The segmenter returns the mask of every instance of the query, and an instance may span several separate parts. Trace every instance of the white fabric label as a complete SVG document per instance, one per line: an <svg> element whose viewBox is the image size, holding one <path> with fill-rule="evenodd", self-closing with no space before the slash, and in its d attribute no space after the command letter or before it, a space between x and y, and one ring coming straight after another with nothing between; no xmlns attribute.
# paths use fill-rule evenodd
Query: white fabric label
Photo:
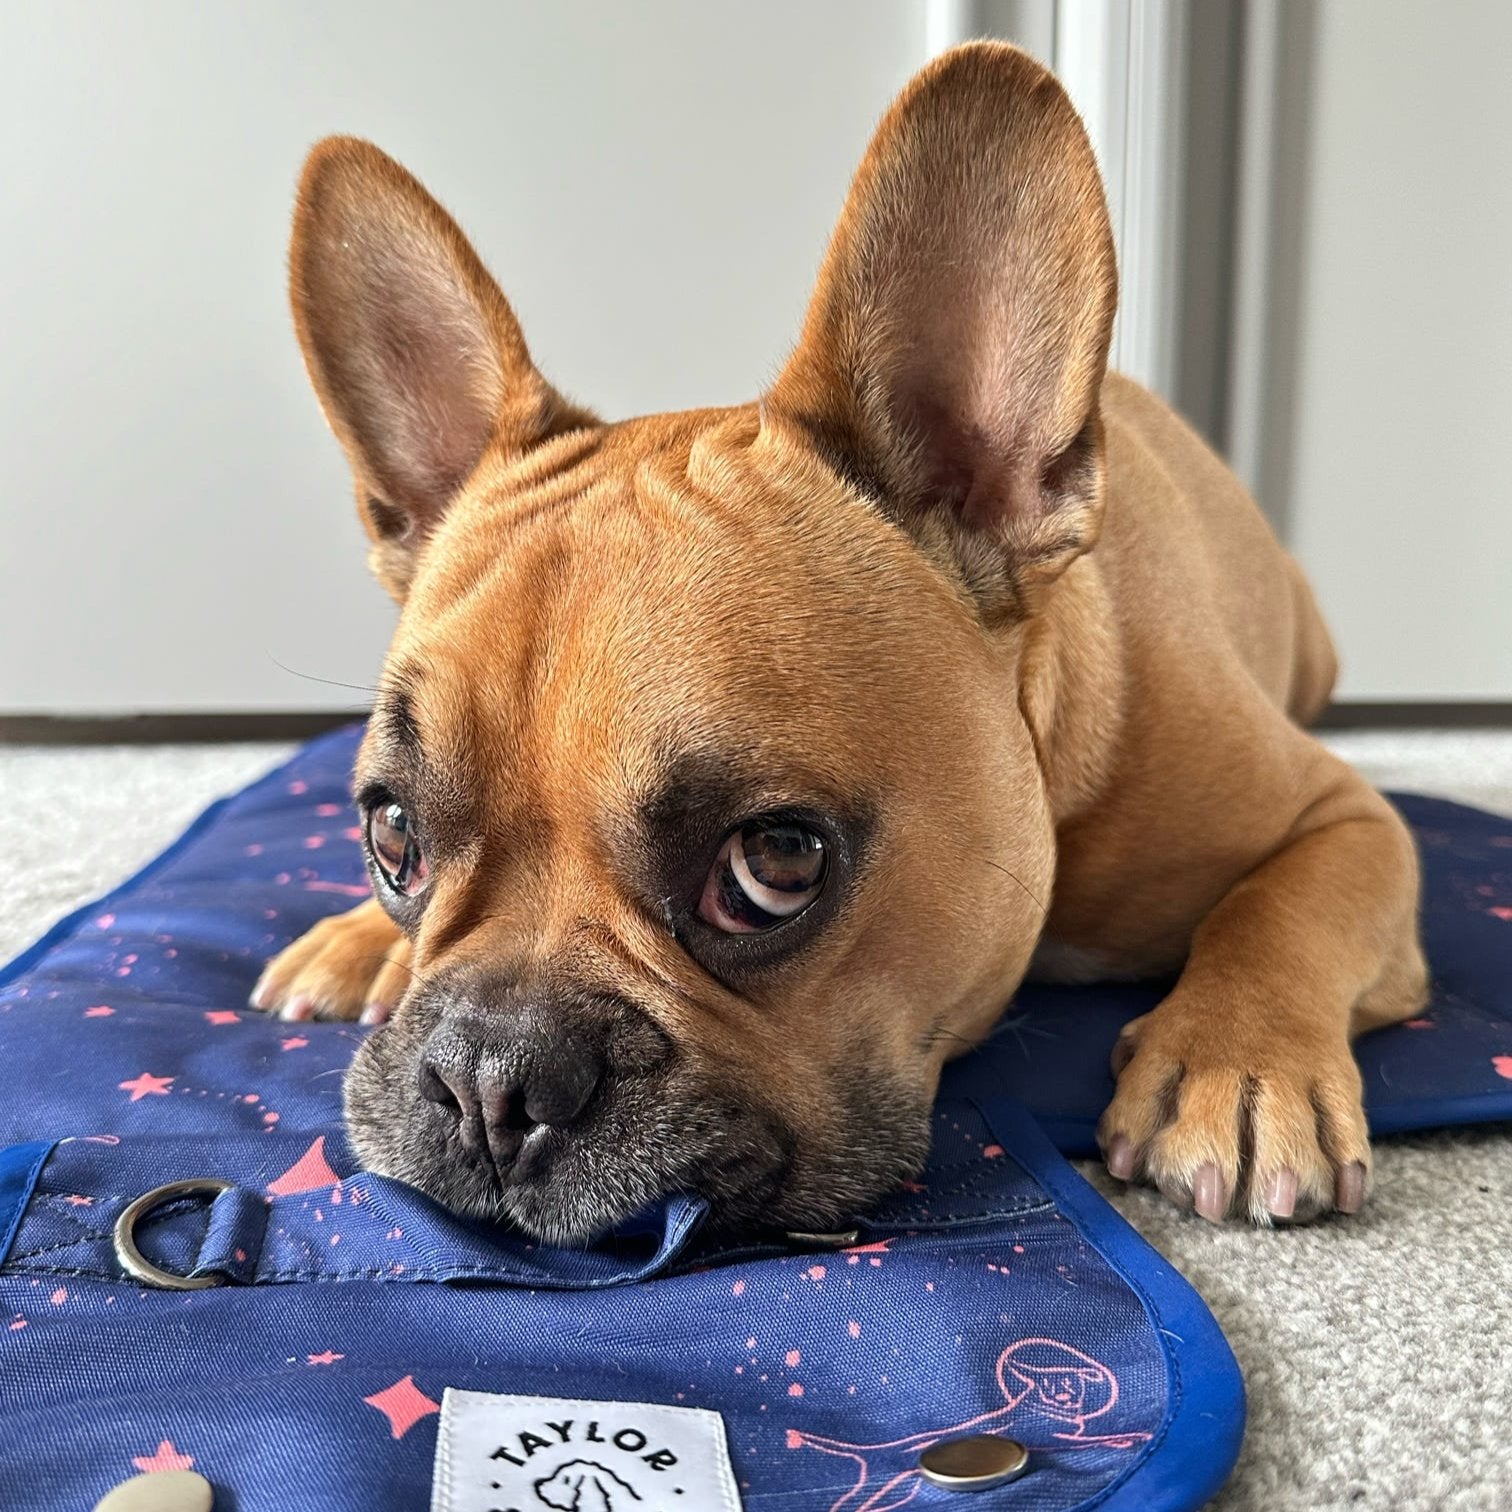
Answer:
<svg viewBox="0 0 1512 1512"><path fill-rule="evenodd" d="M653 1404L589 1401L473 1392L449 1388L444 1392L433 1478L432 1512L742 1512L722 1419L718 1412Z"/></svg>

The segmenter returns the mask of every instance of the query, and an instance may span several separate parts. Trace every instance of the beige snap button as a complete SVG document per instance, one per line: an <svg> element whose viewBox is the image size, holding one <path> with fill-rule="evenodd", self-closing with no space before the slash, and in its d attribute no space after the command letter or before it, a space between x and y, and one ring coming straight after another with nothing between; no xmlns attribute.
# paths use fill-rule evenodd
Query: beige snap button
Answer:
<svg viewBox="0 0 1512 1512"><path fill-rule="evenodd" d="M923 1452L919 1461L920 1470L926 1479L945 1488L962 1491L977 1491L1004 1484L1021 1476L1028 1467L1029 1455L1024 1446L1014 1440L993 1435L977 1435L938 1443Z"/></svg>
<svg viewBox="0 0 1512 1512"><path fill-rule="evenodd" d="M121 1483L96 1504L93 1512L212 1512L214 1497L212 1485L203 1477L189 1469L144 1473Z"/></svg>

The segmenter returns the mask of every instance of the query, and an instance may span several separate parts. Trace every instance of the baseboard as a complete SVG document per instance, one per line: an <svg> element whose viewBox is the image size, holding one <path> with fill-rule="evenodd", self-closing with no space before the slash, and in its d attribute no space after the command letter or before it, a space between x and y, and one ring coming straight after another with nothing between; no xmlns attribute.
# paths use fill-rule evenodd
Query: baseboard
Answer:
<svg viewBox="0 0 1512 1512"><path fill-rule="evenodd" d="M0 715L0 744L95 745L99 744L202 743L304 740L365 717L363 709L328 711L182 712L115 716L29 715ZM1330 706L1316 723L1317 730L1336 731L1372 728L1512 728L1512 701L1399 703L1351 700Z"/></svg>
<svg viewBox="0 0 1512 1512"><path fill-rule="evenodd" d="M1432 728L1512 728L1512 701L1488 701L1462 702L1407 702L1347 701L1330 705L1313 727L1320 730Z"/></svg>
<svg viewBox="0 0 1512 1512"><path fill-rule="evenodd" d="M366 710L360 708L336 711L178 712L114 716L32 715L0 715L0 744L91 745L114 744L215 743L304 740L365 717Z"/></svg>

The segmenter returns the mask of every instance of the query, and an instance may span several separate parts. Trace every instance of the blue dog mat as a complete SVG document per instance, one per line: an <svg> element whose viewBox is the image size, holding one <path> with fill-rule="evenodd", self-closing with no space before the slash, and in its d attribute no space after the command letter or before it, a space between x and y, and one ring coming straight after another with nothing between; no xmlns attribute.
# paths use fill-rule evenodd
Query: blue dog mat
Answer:
<svg viewBox="0 0 1512 1512"><path fill-rule="evenodd" d="M326 914L366 894L346 788L356 733L317 740L286 767L208 812L172 848L114 893L65 920L0 975L0 1504L10 1512L87 1506L133 1473L192 1468L210 1479L226 1512L351 1512L431 1506L433 1458L469 1406L447 1389L488 1394L480 1495L438 1507L727 1512L842 1512L958 1507L961 1498L920 1476L919 1454L961 1433L1002 1432L1029 1447L1029 1472L972 1500L973 1508L1138 1512L1199 1507L1229 1474L1243 1429L1243 1383L1220 1331L1193 1291L1069 1167L1022 1108L998 1093L941 1100L929 1168L872 1212L846 1247L806 1253L772 1245L716 1250L699 1241L700 1202L674 1197L588 1250L564 1251L449 1214L409 1188L357 1169L341 1130L340 1075L365 1030L345 1024L278 1023L243 1006L263 960ZM136 1226L150 1261L178 1275L221 1278L204 1291L146 1290L122 1272L111 1231L131 1201L165 1183L212 1175L227 1187L160 1206ZM650 1441L668 1408L704 1408L705 1445L727 1443L732 1472Z"/></svg>

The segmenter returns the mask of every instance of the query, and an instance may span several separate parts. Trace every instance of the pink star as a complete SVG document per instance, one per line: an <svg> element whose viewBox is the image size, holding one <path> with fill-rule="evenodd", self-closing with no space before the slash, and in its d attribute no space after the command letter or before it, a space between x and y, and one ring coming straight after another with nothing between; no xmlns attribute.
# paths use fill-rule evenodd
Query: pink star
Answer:
<svg viewBox="0 0 1512 1512"><path fill-rule="evenodd" d="M306 1047L309 1042L307 1038L300 1036L292 1036L281 1041L281 1048L285 1051L290 1051Z"/></svg>
<svg viewBox="0 0 1512 1512"><path fill-rule="evenodd" d="M416 1387L411 1376L407 1375L388 1388L362 1400L382 1413L390 1420L392 1437L397 1440L402 1438L415 1423L426 1416L440 1411L440 1406Z"/></svg>
<svg viewBox="0 0 1512 1512"><path fill-rule="evenodd" d="M318 1354L311 1354L307 1356L307 1363L312 1366L319 1365L328 1365L345 1358L344 1354L328 1350Z"/></svg>
<svg viewBox="0 0 1512 1512"><path fill-rule="evenodd" d="M115 1011L113 1007L102 1005L98 1005L87 1008L84 1013L85 1018L97 1018L113 1015Z"/></svg>
<svg viewBox="0 0 1512 1512"><path fill-rule="evenodd" d="M195 1463L193 1457L177 1451L171 1440L165 1439L159 1443L155 1452L147 1456L134 1457L132 1462L135 1467L144 1472L159 1472L187 1470Z"/></svg>
<svg viewBox="0 0 1512 1512"><path fill-rule="evenodd" d="M324 1135L320 1135L295 1164L267 1186L267 1191L277 1197L340 1184L340 1179L331 1168L324 1154Z"/></svg>
<svg viewBox="0 0 1512 1512"><path fill-rule="evenodd" d="M224 1025L237 1023L240 1021L239 1014L233 1011L225 1010L206 1011L203 1018L212 1025Z"/></svg>
<svg viewBox="0 0 1512 1512"><path fill-rule="evenodd" d="M76 1206L92 1206L94 1199L90 1196L78 1194L70 1194L64 1199L68 1204Z"/></svg>
<svg viewBox="0 0 1512 1512"><path fill-rule="evenodd" d="M133 1104L148 1095L168 1095L168 1089L175 1079L173 1076L165 1077L155 1076L149 1073L144 1073L137 1078L117 1084L120 1089L130 1091L132 1095L130 1100Z"/></svg>
<svg viewBox="0 0 1512 1512"><path fill-rule="evenodd" d="M1493 1066L1499 1076L1512 1080L1512 1055L1500 1055L1492 1058Z"/></svg>

